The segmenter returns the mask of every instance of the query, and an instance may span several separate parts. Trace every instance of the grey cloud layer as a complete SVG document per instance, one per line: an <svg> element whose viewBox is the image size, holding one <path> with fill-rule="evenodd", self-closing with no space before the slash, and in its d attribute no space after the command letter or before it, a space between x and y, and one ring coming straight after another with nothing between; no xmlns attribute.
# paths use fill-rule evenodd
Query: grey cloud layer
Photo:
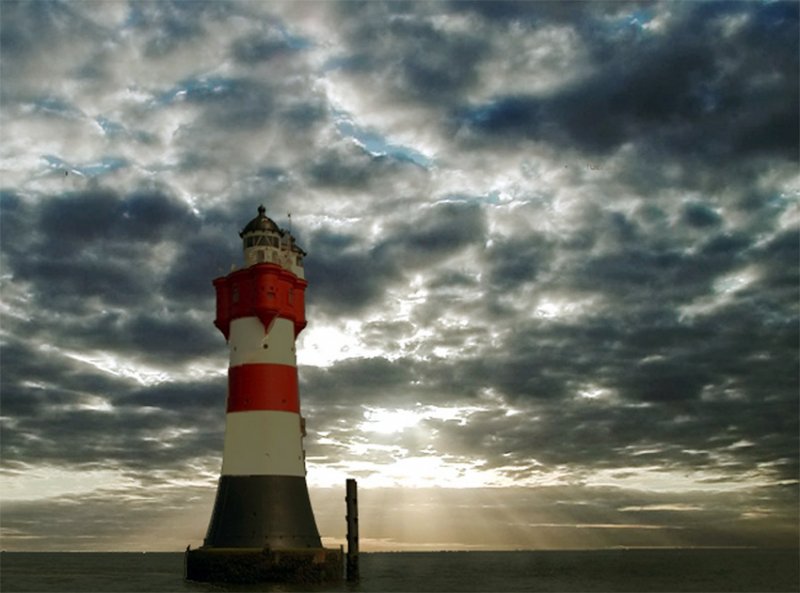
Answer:
<svg viewBox="0 0 800 593"><path fill-rule="evenodd" d="M309 453L333 467L419 454L463 462L521 479L556 469L583 479L594 471L633 468L708 474L711 479L753 479L764 488L770 529L796 515L798 406L798 227L796 199L798 144L798 6L794 3L321 3L302 11L285 4L3 2L2 10L3 189L0 194L3 312L2 388L3 462L13 470L49 466L112 468L143 482L155 466L174 473L220 455L223 428L225 344L213 325L213 279L240 259L237 233L261 201L281 226L292 224L307 257L309 329L349 321L373 353L301 368L301 398L310 424ZM414 409L426 405L473 410L460 420L425 417L418 430L367 436L357 431L369 407ZM543 79L527 87L498 66L517 60L519 80L541 69ZM524 42L534 35L550 36L546 54L534 52ZM618 507L675 504L667 495L652 501L616 503ZM347 445L372 442L387 448L364 453ZM20 526L40 507L19 508ZM732 515L749 507L729 499Z"/></svg>

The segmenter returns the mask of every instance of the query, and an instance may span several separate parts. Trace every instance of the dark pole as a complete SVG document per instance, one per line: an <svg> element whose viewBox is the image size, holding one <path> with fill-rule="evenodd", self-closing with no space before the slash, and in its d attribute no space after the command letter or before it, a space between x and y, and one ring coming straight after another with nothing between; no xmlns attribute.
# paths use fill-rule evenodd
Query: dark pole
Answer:
<svg viewBox="0 0 800 593"><path fill-rule="evenodd" d="M359 546L358 523L358 513L357 484L355 479L346 479L347 531L347 542L348 546L346 564L347 581L351 582L355 582L359 580Z"/></svg>

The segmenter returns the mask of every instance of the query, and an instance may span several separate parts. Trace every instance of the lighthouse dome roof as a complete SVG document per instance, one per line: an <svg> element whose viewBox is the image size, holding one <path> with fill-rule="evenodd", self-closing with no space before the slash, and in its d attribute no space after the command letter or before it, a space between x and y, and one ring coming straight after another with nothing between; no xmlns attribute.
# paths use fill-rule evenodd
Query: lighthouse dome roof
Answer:
<svg viewBox="0 0 800 593"><path fill-rule="evenodd" d="M262 204L258 209L258 215L250 221L247 224L240 233L241 238L246 234L254 232L263 232L268 231L282 234L280 229L274 221L265 215L265 209Z"/></svg>

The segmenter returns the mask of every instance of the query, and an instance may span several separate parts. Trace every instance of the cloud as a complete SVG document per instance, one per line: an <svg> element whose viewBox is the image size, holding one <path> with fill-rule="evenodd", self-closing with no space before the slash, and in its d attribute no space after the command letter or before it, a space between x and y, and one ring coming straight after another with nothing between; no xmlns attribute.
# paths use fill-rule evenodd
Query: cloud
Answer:
<svg viewBox="0 0 800 593"><path fill-rule="evenodd" d="M791 159L797 155L796 115L782 97L797 95L797 78L790 68L775 67L770 77L757 76L761 66L779 43L797 44L797 39L789 40L790 23L797 21L797 12L785 4L766 5L754 11L739 6L715 4L694 7L694 11L687 11L662 35L615 39L612 56L602 53L603 63L597 63L592 73L548 95L498 95L485 104L463 106L453 114L456 123L474 130L476 139L500 137L506 140L535 139L578 148L592 154L605 154L630 141L669 158L683 159L682 154L717 161L745 154L767 153ZM708 35L719 34L727 21L741 17L746 23L722 36L712 48L704 42ZM701 126L703 142L692 142ZM755 81L747 86L738 83L743 77ZM598 54L601 40L584 39L598 44L594 52ZM627 60L614 59L626 53ZM758 105L758 113L748 111Z"/></svg>
<svg viewBox="0 0 800 593"><path fill-rule="evenodd" d="M126 26L143 33L145 55L149 57L158 57L175 51L189 42L205 39L208 32L209 19L224 18L230 14L227 7L208 5L186 5L179 2L167 2L158 4L146 3L130 6Z"/></svg>
<svg viewBox="0 0 800 593"><path fill-rule="evenodd" d="M367 537L377 547L643 545L773 545L796 537L798 345L797 88L797 6L791 3L386 3L252 4L10 2L3 4L0 215L3 465L15 499L2 524L21 546L73 545L77 523L63 518L67 507L79 518L98 508L86 547L143 546L173 517L183 537L201 537L223 449L226 343L213 326L213 280L241 264L239 232L259 204L306 249L308 325L297 342L303 413L308 416L309 481L319 492L353 474L375 497ZM63 520L56 539L44 540L30 516ZM465 516L480 518L491 543L458 526ZM341 513L316 496L324 525ZM426 521L450 507L455 523ZM78 494L58 484L85 484ZM136 524L130 538L113 536ZM408 519L426 530L410 532Z"/></svg>

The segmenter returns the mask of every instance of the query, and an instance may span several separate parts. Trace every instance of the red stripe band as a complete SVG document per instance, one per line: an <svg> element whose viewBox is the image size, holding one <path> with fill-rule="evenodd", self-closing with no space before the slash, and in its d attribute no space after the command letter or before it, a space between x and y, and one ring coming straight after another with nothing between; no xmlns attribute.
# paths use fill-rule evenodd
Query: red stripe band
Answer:
<svg viewBox="0 0 800 593"><path fill-rule="evenodd" d="M256 410L288 411L296 413L300 413L298 390L298 379L296 367L288 365L274 364L246 364L229 368L229 388L227 404L227 412L234 412Z"/></svg>

